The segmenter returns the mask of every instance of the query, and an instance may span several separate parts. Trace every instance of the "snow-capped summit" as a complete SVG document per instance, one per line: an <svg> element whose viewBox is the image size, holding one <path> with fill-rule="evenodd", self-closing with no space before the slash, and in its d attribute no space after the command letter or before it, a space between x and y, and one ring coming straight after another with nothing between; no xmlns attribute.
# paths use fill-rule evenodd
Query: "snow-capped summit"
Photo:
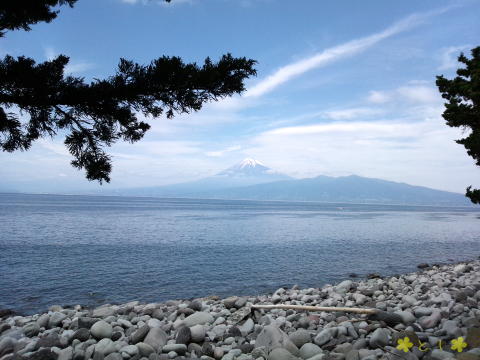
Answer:
<svg viewBox="0 0 480 360"><path fill-rule="evenodd" d="M235 166L241 169L245 168L246 167L250 167L261 166L266 167L264 164L259 161L252 158L246 158L239 163L233 166L235 167Z"/></svg>
<svg viewBox="0 0 480 360"><path fill-rule="evenodd" d="M244 178L255 179L259 180L259 182L282 180L288 178L287 176L276 172L263 164L263 163L257 160L251 158L247 158L225 170L217 174L216 177Z"/></svg>

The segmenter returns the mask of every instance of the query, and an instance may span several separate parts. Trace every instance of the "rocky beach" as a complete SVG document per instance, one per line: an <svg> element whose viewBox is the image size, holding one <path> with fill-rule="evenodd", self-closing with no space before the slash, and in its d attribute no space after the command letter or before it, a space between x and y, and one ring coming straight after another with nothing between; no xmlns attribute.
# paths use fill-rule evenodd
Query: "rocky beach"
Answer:
<svg viewBox="0 0 480 360"><path fill-rule="evenodd" d="M356 281L347 280L320 288L280 288L272 294L249 297L232 297L221 299L215 296L188 300L174 300L161 303L140 304L136 301L120 305L105 305L92 310L78 305L70 309L52 305L47 313L19 317L6 311L0 312L0 360L20 359L97 360L143 360L200 358L206 360L324 360L429 359L444 360L458 358L465 360L480 359L480 261L449 265L423 265L418 272L385 278L372 274L369 278ZM390 314L393 321L385 322L367 315L342 312L320 312L286 309L258 309L254 307L267 304L333 307L376 308Z"/></svg>

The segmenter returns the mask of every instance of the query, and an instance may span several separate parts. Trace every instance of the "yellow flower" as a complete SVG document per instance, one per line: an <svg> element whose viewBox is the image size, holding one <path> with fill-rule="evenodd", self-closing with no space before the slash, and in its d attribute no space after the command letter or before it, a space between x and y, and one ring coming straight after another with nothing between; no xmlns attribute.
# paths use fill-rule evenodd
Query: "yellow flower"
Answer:
<svg viewBox="0 0 480 360"><path fill-rule="evenodd" d="M451 342L452 344L451 349L453 350L457 350L458 352L462 352L465 347L467 347L467 343L465 342L463 337L458 337L457 339L453 339Z"/></svg>
<svg viewBox="0 0 480 360"><path fill-rule="evenodd" d="M413 344L408 337L404 337L403 339L398 339L397 344L398 342L398 346L396 348L399 350L403 350L404 352L408 352L411 347L413 347Z"/></svg>

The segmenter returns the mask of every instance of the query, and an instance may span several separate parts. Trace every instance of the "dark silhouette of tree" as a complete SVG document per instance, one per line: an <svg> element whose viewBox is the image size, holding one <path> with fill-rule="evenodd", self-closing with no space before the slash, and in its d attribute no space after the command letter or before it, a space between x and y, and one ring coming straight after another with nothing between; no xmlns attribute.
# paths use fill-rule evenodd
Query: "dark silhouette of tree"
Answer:
<svg viewBox="0 0 480 360"><path fill-rule="evenodd" d="M444 99L448 101L445 105L445 110L442 117L446 120L448 126L461 128L468 132L468 136L455 141L466 148L468 155L475 160L477 166L480 166L480 46L471 50L471 58L467 58L463 53L458 57L458 61L465 65L457 70L455 78L450 80L441 76L437 76L436 84ZM473 203L480 204L480 189L473 189L470 185L466 190L466 195Z"/></svg>
<svg viewBox="0 0 480 360"><path fill-rule="evenodd" d="M194 63L184 63L181 58L163 56L144 66L122 58L114 75L104 79L96 79L88 84L82 77L65 76L64 69L70 59L63 54L52 60L37 64L33 59L23 56L16 58L8 55L0 61L0 146L3 151L28 150L33 142L40 138L60 134L65 137L65 145L74 158L72 165L79 169L85 169L87 179L110 182L111 158L104 149L119 140L135 142L141 139L150 127L148 123L139 120L137 114L141 113L146 116L157 117L164 113L170 119L177 113L187 113L200 110L203 104L244 91L244 79L256 75L255 61L244 57L238 58L226 53L216 62L206 59L201 66ZM0 5L0 38L6 31L21 29L29 31L30 25L41 21L50 22L58 15L58 6L65 5L72 7L77 0L1 0Z"/></svg>

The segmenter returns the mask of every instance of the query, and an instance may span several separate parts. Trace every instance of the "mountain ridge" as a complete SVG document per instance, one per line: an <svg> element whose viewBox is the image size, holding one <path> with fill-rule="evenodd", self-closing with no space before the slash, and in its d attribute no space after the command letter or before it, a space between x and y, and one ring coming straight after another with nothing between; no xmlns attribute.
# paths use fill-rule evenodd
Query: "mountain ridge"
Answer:
<svg viewBox="0 0 480 360"><path fill-rule="evenodd" d="M237 200L297 201L307 201L341 203L370 204L425 205L458 206L473 206L463 194L433 189L427 187L355 175L336 177L321 175L312 178L294 179L288 176L274 171L257 160L248 158L210 177L191 182L157 187L130 189L123 189L116 191L116 195L145 196L172 198L193 198Z"/></svg>

